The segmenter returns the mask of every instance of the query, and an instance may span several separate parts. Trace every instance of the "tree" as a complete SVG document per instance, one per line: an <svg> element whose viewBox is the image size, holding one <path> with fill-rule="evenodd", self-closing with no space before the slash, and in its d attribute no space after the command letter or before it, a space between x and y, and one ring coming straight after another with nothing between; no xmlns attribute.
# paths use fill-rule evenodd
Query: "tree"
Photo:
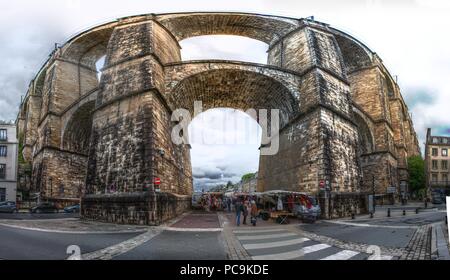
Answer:
<svg viewBox="0 0 450 280"><path fill-rule="evenodd" d="M248 174L244 174L241 179L242 182L248 181L249 180L253 178L254 178L255 174L253 173L246 173Z"/></svg>
<svg viewBox="0 0 450 280"><path fill-rule="evenodd" d="M410 188L410 189L417 194L421 194L426 187L425 170L425 163L421 156L413 156L408 159L409 184Z"/></svg>

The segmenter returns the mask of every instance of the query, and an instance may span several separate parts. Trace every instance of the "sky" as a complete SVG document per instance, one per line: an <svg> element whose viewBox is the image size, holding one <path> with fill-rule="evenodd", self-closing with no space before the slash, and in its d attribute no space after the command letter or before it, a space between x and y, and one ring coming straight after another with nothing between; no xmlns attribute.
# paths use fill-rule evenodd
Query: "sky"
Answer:
<svg viewBox="0 0 450 280"><path fill-rule="evenodd" d="M448 111L450 104L450 43L449 28L450 0L401 0L397 1L377 0L304 1L300 0L212 1L191 1L113 0L45 0L35 1L18 0L12 1L0 0L0 90L0 119L9 120L16 118L21 95L25 95L29 83L46 59L56 43L63 43L72 36L88 28L124 16L136 14L193 11L225 11L250 12L288 16L298 18L313 16L318 20L344 31L359 39L380 56L392 75L396 76L412 117L422 150L427 127L432 127L433 134L450 135L450 115ZM257 171L259 143L248 143L211 145L198 141L193 143L192 158L194 177L197 186L208 186L229 181L236 182L244 173ZM181 42L183 59L231 59L264 63L266 58L265 53L267 46L257 41L244 38L219 37L192 38ZM227 138L231 135L250 134L259 126L254 122L252 128L243 132L236 127L217 130L217 124L230 117L245 119L245 115L234 110L221 109L206 113L203 120L194 119L190 129L192 137L198 134L211 135L210 131Z"/></svg>

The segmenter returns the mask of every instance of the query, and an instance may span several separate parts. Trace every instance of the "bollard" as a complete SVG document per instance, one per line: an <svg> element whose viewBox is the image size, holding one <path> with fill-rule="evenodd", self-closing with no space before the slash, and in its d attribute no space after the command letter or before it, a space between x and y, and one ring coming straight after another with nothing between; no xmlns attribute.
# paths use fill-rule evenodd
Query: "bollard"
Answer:
<svg viewBox="0 0 450 280"><path fill-rule="evenodd" d="M418 214L419 214L419 208L416 208L415 213Z"/></svg>
<svg viewBox="0 0 450 280"><path fill-rule="evenodd" d="M403 210L403 216L407 215L406 214L406 210Z"/></svg>
<svg viewBox="0 0 450 280"><path fill-rule="evenodd" d="M370 212L370 218L373 218L373 212Z"/></svg>
<svg viewBox="0 0 450 280"><path fill-rule="evenodd" d="M387 213L387 217L391 217L391 212L390 208L388 208Z"/></svg>
<svg viewBox="0 0 450 280"><path fill-rule="evenodd" d="M353 219L355 219L355 214L353 212L351 215L352 220Z"/></svg>

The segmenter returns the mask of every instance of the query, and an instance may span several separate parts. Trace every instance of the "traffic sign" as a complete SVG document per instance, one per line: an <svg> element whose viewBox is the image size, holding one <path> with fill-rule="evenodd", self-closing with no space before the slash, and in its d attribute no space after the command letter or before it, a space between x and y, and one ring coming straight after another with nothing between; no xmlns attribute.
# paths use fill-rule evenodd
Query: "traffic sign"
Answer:
<svg viewBox="0 0 450 280"><path fill-rule="evenodd" d="M161 179L157 177L154 179L154 184L156 185L160 185L161 183Z"/></svg>

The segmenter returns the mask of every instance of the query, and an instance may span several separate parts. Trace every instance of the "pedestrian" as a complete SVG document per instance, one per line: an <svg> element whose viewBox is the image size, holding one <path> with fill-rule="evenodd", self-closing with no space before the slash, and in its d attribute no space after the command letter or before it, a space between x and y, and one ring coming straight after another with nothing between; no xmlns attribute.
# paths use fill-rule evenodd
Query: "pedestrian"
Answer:
<svg viewBox="0 0 450 280"><path fill-rule="evenodd" d="M248 224L246 222L249 211L248 213L248 202L249 204L248 200L245 200L242 206L243 218L243 223L244 225Z"/></svg>
<svg viewBox="0 0 450 280"><path fill-rule="evenodd" d="M240 226L240 218L242 210L242 202L238 199L236 199L234 206L235 206L236 218L236 222L237 226Z"/></svg>
<svg viewBox="0 0 450 280"><path fill-rule="evenodd" d="M231 199L228 197L226 202L228 207L228 212L231 212Z"/></svg>
<svg viewBox="0 0 450 280"><path fill-rule="evenodd" d="M251 202L251 208L250 212L251 218L251 222L253 226L256 226L256 222L258 213L258 209L257 208L256 203L253 199Z"/></svg>

